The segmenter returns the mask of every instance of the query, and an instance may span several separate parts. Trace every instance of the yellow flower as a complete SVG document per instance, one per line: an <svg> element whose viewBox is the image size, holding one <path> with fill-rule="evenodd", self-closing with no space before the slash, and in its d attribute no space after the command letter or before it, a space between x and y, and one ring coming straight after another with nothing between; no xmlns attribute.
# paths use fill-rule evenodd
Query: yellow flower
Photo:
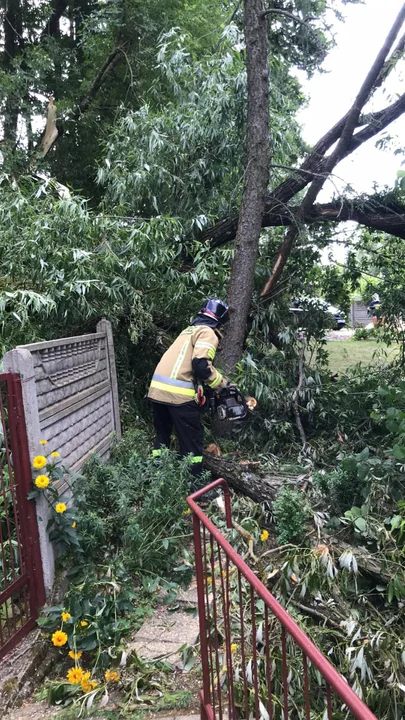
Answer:
<svg viewBox="0 0 405 720"><path fill-rule="evenodd" d="M44 489L48 486L50 482L50 478L48 476L44 475L38 475L34 482L35 482L36 487L40 489Z"/></svg>
<svg viewBox="0 0 405 720"><path fill-rule="evenodd" d="M83 676L81 683L81 688L84 693L90 692L90 691L96 687L98 683L94 680L90 680L90 672L86 672Z"/></svg>
<svg viewBox="0 0 405 720"><path fill-rule="evenodd" d="M54 632L52 636L52 643L57 647L61 647L66 644L68 637L66 633L62 631L58 630L59 631Z"/></svg>
<svg viewBox="0 0 405 720"><path fill-rule="evenodd" d="M83 676L83 672L82 668L78 667L74 667L76 668L71 668L67 673L67 678L70 684L77 684L81 683Z"/></svg>
<svg viewBox="0 0 405 720"><path fill-rule="evenodd" d="M34 468L37 469L41 469L46 466L47 462L46 457L41 455L37 455L39 456L35 456L32 463Z"/></svg>
<svg viewBox="0 0 405 720"><path fill-rule="evenodd" d="M78 660L80 659L82 655L82 651L78 651L76 652L71 650L68 654L70 658L74 660Z"/></svg>
<svg viewBox="0 0 405 720"><path fill-rule="evenodd" d="M61 613L62 621L65 622L71 618L71 614L68 612L64 611Z"/></svg>
<svg viewBox="0 0 405 720"><path fill-rule="evenodd" d="M263 530L260 537L261 541L264 542L268 540L269 534L267 530Z"/></svg>
<svg viewBox="0 0 405 720"><path fill-rule="evenodd" d="M72 524L72 527L73 529L76 528L77 523L76 522L75 520Z"/></svg>
<svg viewBox="0 0 405 720"><path fill-rule="evenodd" d="M88 622L83 620L83 621L80 622L80 624L83 628L84 627L88 626Z"/></svg>
<svg viewBox="0 0 405 720"><path fill-rule="evenodd" d="M55 511L60 514L64 513L67 509L67 507L65 503L58 503L55 507Z"/></svg>
<svg viewBox="0 0 405 720"><path fill-rule="evenodd" d="M232 643L230 648L231 652L231 653L235 653L238 647L236 643Z"/></svg>
<svg viewBox="0 0 405 720"><path fill-rule="evenodd" d="M108 682L118 682L120 679L120 675L116 672L108 669L105 673L105 680Z"/></svg>
<svg viewBox="0 0 405 720"><path fill-rule="evenodd" d="M51 453L51 457L54 458L58 458L60 455L60 453L56 451L55 451Z"/></svg>
<svg viewBox="0 0 405 720"><path fill-rule="evenodd" d="M45 440L41 440L40 439L39 444L43 446L47 444L48 441L44 439Z"/></svg>
<svg viewBox="0 0 405 720"><path fill-rule="evenodd" d="M207 577L206 580L207 584L211 584L212 583L212 579L211 577Z"/></svg>
<svg viewBox="0 0 405 720"><path fill-rule="evenodd" d="M183 515L187 515L191 514L191 509L190 508L186 509L183 513Z"/></svg>

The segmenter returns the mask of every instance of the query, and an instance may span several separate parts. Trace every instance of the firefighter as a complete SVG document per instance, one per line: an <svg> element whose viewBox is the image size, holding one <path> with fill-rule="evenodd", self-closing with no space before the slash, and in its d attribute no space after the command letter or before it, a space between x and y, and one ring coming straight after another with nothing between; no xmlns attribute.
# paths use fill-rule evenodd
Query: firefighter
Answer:
<svg viewBox="0 0 405 720"><path fill-rule="evenodd" d="M211 298L205 301L193 322L181 333L162 357L154 372L147 397L152 401L154 427L156 434L153 453L155 457L161 455L161 447L169 447L173 427L179 441L181 456L192 455L192 474L196 479L191 490L198 489L198 479L202 471L204 431L200 416L205 400L202 390L203 383L213 390L225 387L229 382L213 365L214 360L221 336L220 327L228 321L230 316L227 304L218 298Z"/></svg>
<svg viewBox="0 0 405 720"><path fill-rule="evenodd" d="M372 322L375 328L379 324L378 312L381 306L381 301L379 296L376 292L372 296L371 300L367 307L368 313L372 318Z"/></svg>

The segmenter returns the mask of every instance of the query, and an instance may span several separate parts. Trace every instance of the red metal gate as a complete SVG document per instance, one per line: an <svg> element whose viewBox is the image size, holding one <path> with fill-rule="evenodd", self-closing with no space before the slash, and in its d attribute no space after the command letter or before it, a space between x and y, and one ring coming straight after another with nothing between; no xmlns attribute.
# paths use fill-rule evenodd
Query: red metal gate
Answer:
<svg viewBox="0 0 405 720"><path fill-rule="evenodd" d="M203 678L203 689L201 693L201 720L222 720L224 716L230 720L248 719L263 720L329 720L353 716L359 720L377 720L373 714L263 584L195 502L207 492L221 484L224 491L226 523L228 528L232 527L230 495L226 481L219 479L186 499L193 514L195 555Z"/></svg>
<svg viewBox="0 0 405 720"><path fill-rule="evenodd" d="M0 659L21 640L35 624L39 608L45 603L45 598L35 506L35 502L27 499L31 483L31 467L27 439L20 378L18 373L0 373Z"/></svg>

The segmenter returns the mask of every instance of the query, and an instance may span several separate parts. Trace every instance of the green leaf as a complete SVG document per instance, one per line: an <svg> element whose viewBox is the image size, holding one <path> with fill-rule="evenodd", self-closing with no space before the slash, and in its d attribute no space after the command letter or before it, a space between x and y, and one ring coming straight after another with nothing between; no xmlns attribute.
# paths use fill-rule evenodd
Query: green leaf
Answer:
<svg viewBox="0 0 405 720"><path fill-rule="evenodd" d="M96 633L92 633L82 637L76 637L76 645L79 650L85 651L89 651L94 650L99 645Z"/></svg>
<svg viewBox="0 0 405 720"><path fill-rule="evenodd" d="M354 524L356 528L362 532L365 532L367 528L367 524L365 519L362 517L357 517Z"/></svg>
<svg viewBox="0 0 405 720"><path fill-rule="evenodd" d="M356 458L358 462L363 462L363 461L368 459L369 455L369 449L370 448L366 447L358 454L357 454Z"/></svg>
<svg viewBox="0 0 405 720"><path fill-rule="evenodd" d="M395 445L394 445L392 449L392 453L397 460L401 461L405 459L405 447L397 444Z"/></svg>

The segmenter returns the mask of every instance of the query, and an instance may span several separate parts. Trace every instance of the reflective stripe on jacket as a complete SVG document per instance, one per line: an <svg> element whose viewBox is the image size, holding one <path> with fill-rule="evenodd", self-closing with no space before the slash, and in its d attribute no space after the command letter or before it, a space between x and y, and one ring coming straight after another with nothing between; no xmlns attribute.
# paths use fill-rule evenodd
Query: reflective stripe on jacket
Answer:
<svg viewBox="0 0 405 720"><path fill-rule="evenodd" d="M194 399L195 395L195 380L193 376L192 363L193 359L205 358L210 371L209 377L204 381L212 390L226 385L226 381L221 373L212 365L218 345L218 337L211 327L203 325L189 326L181 333L162 357L154 372L148 394L149 398L156 401L171 404L182 404Z"/></svg>

